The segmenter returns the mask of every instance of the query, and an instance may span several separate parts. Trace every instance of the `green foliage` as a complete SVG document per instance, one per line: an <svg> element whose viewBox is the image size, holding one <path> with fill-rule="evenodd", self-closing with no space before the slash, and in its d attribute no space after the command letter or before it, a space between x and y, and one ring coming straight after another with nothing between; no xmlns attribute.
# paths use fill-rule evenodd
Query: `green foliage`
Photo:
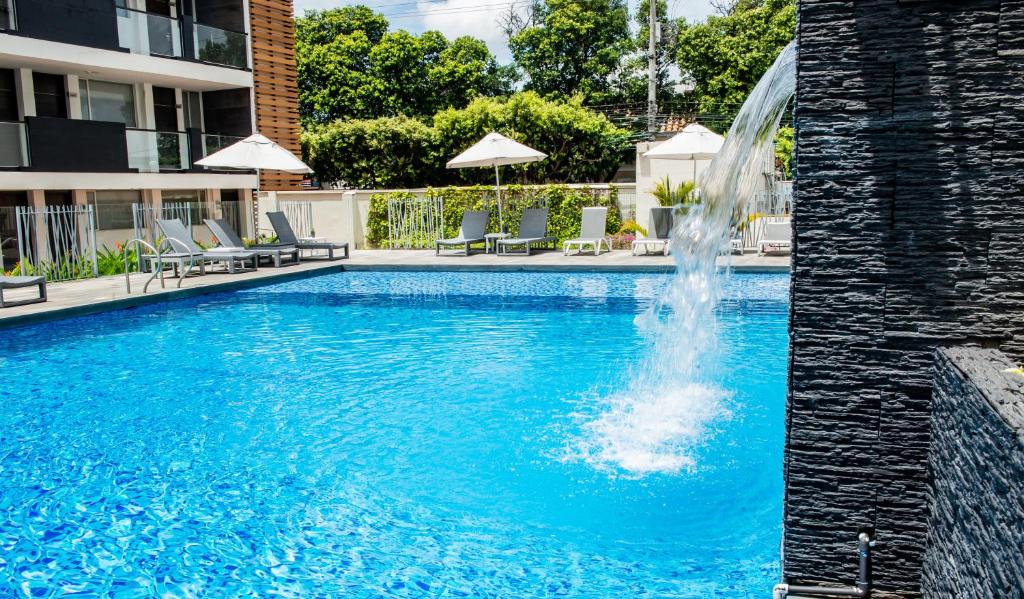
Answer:
<svg viewBox="0 0 1024 599"><path fill-rule="evenodd" d="M129 271L134 272L138 271L138 256L134 247L128 249L122 244L118 242L113 250L104 245L97 253L97 268L100 276L104 276L120 274L124 274L125 270L125 255L127 252Z"/></svg>
<svg viewBox="0 0 1024 599"><path fill-rule="evenodd" d="M647 229L641 226L634 220L624 221L616 233L620 235L634 234L639 233L645 237L647 234Z"/></svg>
<svg viewBox="0 0 1024 599"><path fill-rule="evenodd" d="M488 169L445 169L445 163L491 131L497 131L548 154L548 158L540 162L506 167L502 171L503 180L523 182L591 182L608 180L630 148L627 132L615 126L603 116L584 108L578 99L565 102L545 100L535 93L523 91L507 99L478 98L462 109L446 109L437 114L430 125L418 119L406 117L340 121L306 130L302 136L303 156L323 182L339 182L349 187L372 188L438 186L461 184L484 184L493 182L494 172Z"/></svg>
<svg viewBox="0 0 1024 599"><path fill-rule="evenodd" d="M621 228L616 190L570 188L563 185L553 185L538 187L511 185L502 190L503 219L507 230L513 235L518 234L518 226L524 209L534 206L546 204L549 210L548 225L548 234L558 239L559 243L579 235L581 224L583 207L598 206L609 206L606 229L607 233L614 233ZM463 213L467 210L479 210L486 209L490 211L488 231L499 231L499 221L496 204L493 200L494 189L484 186L467 187L451 187L429 190L428 194L434 197L442 197L444 202L444 237L457 237ZM389 199L412 199L412 195L406 192L394 192L371 196L366 240L374 247L386 247L388 240L387 208Z"/></svg>
<svg viewBox="0 0 1024 599"><path fill-rule="evenodd" d="M792 177L792 166L794 143L794 129L791 127L780 127L776 135L775 142L775 152L776 162L788 179Z"/></svg>
<svg viewBox="0 0 1024 599"><path fill-rule="evenodd" d="M693 96L700 111L734 116L753 88L781 51L794 38L796 22L796 0L746 0L738 3L727 16L710 16L705 23L691 24L681 23L674 54L680 70L694 85Z"/></svg>
<svg viewBox="0 0 1024 599"><path fill-rule="evenodd" d="M54 261L44 261L35 266L30 263L18 262L12 270L6 273L10 276L44 276L47 281L69 280L93 277L93 264L90 258L85 256L74 257L66 254Z"/></svg>
<svg viewBox="0 0 1024 599"><path fill-rule="evenodd" d="M532 6L532 22L516 31L509 30L509 46L516 63L528 78L525 87L546 96L567 97L579 94L587 102L602 101L611 93L611 77L619 67L623 55L630 47L629 15L627 3L623 0L539 0Z"/></svg>
<svg viewBox="0 0 1024 599"><path fill-rule="evenodd" d="M652 195L658 200L660 205L664 207L670 207L678 205L689 206L700 202L695 193L695 184L691 181L684 181L675 186L672 185L667 175L663 180L658 181L655 186L651 191Z"/></svg>
<svg viewBox="0 0 1024 599"><path fill-rule="evenodd" d="M460 37L450 42L440 33L430 30L417 37L405 31L388 32L388 20L366 6L346 6L322 11L308 11L296 20L296 61L299 92L300 115L304 124L328 123L341 118L358 118L369 119L388 116L428 116L443 108L465 106L474 96L506 94L511 88L511 70L499 66L482 41L471 37Z"/></svg>

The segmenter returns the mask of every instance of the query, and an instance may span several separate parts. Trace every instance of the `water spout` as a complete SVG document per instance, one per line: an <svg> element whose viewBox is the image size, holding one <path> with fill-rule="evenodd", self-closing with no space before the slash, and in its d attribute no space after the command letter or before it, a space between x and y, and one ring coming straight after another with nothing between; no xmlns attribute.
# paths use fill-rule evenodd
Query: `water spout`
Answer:
<svg viewBox="0 0 1024 599"><path fill-rule="evenodd" d="M724 279L729 274L718 270L715 259L728 252L730 239L752 196L761 184L763 168L773 153L773 140L786 107L795 92L795 43L785 48L748 97L729 130L724 145L698 181L702 203L687 210L679 206L670 244L676 265L676 274L659 300L636 320L653 340L653 350L639 366L627 393L609 399L603 411L585 426L582 454L594 465L640 475L656 472L672 473L695 466L690 450L702 439L710 422L727 414L725 403L729 395L720 385L716 314Z"/></svg>

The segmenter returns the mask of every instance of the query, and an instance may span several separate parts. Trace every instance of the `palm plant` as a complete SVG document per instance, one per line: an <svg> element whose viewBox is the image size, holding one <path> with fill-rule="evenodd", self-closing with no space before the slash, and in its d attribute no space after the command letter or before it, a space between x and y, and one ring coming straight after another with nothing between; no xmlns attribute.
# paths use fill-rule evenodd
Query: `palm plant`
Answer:
<svg viewBox="0 0 1024 599"><path fill-rule="evenodd" d="M699 198L695 191L695 184L691 181L685 181L673 187L668 176L657 182L651 193L663 207L671 207L679 205L688 207L699 203Z"/></svg>

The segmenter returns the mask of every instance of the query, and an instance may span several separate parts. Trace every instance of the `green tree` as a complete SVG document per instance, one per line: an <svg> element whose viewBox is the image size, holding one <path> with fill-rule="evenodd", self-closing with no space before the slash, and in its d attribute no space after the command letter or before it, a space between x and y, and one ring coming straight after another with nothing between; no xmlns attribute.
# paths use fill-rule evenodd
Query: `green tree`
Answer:
<svg viewBox="0 0 1024 599"><path fill-rule="evenodd" d="M628 44L629 52L623 57L620 67L613 77L614 101L634 103L647 101L648 89L648 61L650 0L640 0L634 19L639 28ZM658 102L662 104L673 96L673 85L670 72L671 61L670 56L672 32L675 24L668 23L668 27L663 27L661 39L656 47L656 56L658 68L656 80ZM663 19L668 10L667 1L657 0L658 18Z"/></svg>
<svg viewBox="0 0 1024 599"><path fill-rule="evenodd" d="M441 108L465 106L476 95L494 95L508 93L510 89L510 70L499 66L482 41L467 37L459 38L450 43L440 32L428 31L418 36L402 31L388 32L389 21L366 6L348 6L324 11L308 11L296 20L296 54L300 115L304 125L327 123L346 118L373 118L389 116L429 116Z"/></svg>
<svg viewBox="0 0 1024 599"><path fill-rule="evenodd" d="M630 39L628 7L625 0L535 0L529 20L520 27L506 28L509 38L509 47L517 65L527 77L525 87L546 96L565 97L580 95L586 102L598 102L608 98L612 91L611 77L619 67L623 54L629 50Z"/></svg>
<svg viewBox="0 0 1024 599"><path fill-rule="evenodd" d="M723 114L731 118L781 51L795 36L796 16L795 0L740 0L727 5L724 16L710 16L705 23L691 24L680 22L674 53L680 72L693 83L692 96L700 112Z"/></svg>

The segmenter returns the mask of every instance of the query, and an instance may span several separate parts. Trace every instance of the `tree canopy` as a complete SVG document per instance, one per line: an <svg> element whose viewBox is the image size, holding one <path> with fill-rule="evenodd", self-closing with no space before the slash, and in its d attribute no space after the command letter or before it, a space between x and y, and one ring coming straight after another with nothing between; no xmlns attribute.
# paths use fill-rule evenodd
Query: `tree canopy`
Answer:
<svg viewBox="0 0 1024 599"><path fill-rule="evenodd" d="M578 95L588 102L602 101L612 93L612 76L620 66L623 57L630 49L629 13L626 0L537 0L532 6L529 18L521 26L507 29L509 47L516 64L526 76L525 87L544 96L567 97Z"/></svg>
<svg viewBox="0 0 1024 599"><path fill-rule="evenodd" d="M795 0L739 0L727 3L724 16L710 16L705 23L691 24L680 22L674 55L681 73L693 82L692 96L700 112L709 112L733 116L781 51L794 37L796 22Z"/></svg>
<svg viewBox="0 0 1024 599"><path fill-rule="evenodd" d="M296 57L300 115L304 124L325 123L344 118L373 118L391 116L428 116L444 108L466 106L474 97L507 94L511 87L510 68L499 66L482 40L466 36L450 41L434 30L416 36L402 30L390 32L387 19L365 6L346 6L322 11L308 11L296 20Z"/></svg>

